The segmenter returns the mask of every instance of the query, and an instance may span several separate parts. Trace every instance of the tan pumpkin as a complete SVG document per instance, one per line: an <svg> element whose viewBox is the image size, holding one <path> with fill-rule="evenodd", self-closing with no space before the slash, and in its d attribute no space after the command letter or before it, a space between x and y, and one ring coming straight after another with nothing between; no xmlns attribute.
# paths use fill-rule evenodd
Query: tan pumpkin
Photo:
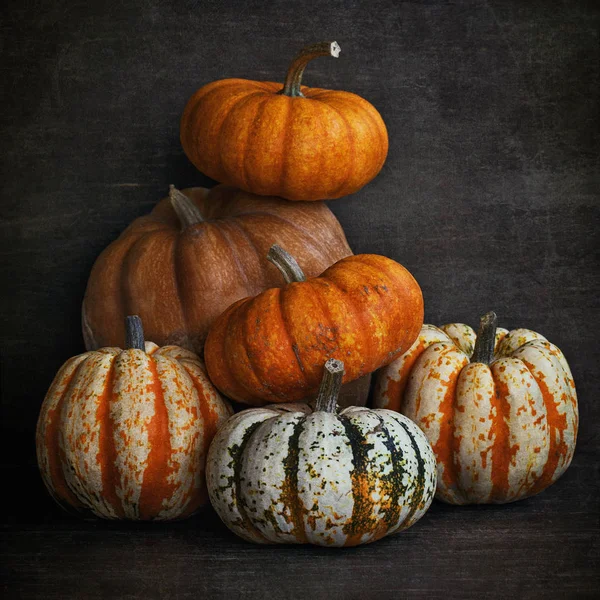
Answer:
<svg viewBox="0 0 600 600"><path fill-rule="evenodd" d="M578 430L578 407L575 386L569 367L561 351L540 334L526 329L496 330L496 315L491 313L483 317L478 335L465 324L449 324L440 329L425 324L418 338L406 353L377 373L373 402L376 407L398 410L419 425L432 445L438 464L438 485L436 497L452 504L511 502L537 494L553 483L565 472L572 460Z"/></svg>
<svg viewBox="0 0 600 600"><path fill-rule="evenodd" d="M336 42L325 42L304 48L290 66L284 84L240 79L224 79L204 85L188 100L180 124L182 146L190 161L202 172L216 180L257 194L278 196L291 200L314 200L339 198L356 192L376 176L384 164L388 149L387 129L379 113L368 101L357 95L343 91L301 87L301 79L308 62L318 56L338 56L340 49Z"/></svg>
<svg viewBox="0 0 600 600"><path fill-rule="evenodd" d="M79 513L108 519L167 520L183 518L194 512L207 501L204 468L208 447L218 427L233 412L211 384L198 357L190 351L175 346L159 347L151 342L144 342L141 323L137 317L128 317L127 349L105 348L75 356L66 362L56 376L42 405L38 421L36 439L38 463L46 487L61 506Z"/></svg>
<svg viewBox="0 0 600 600"><path fill-rule="evenodd" d="M214 319L235 301L284 284L277 269L264 259L273 243L283 244L293 252L307 275L316 276L339 259L352 254L340 224L324 203L290 202L276 198L259 197L225 186L218 186L209 191L203 188L192 188L180 192L172 188L169 197L162 200L149 215L136 219L121 236L104 250L94 265L88 282L82 309L83 333L87 350L124 344L124 333L120 325L127 314L137 314L142 318L147 337L160 345L176 344L201 354L208 329Z"/></svg>

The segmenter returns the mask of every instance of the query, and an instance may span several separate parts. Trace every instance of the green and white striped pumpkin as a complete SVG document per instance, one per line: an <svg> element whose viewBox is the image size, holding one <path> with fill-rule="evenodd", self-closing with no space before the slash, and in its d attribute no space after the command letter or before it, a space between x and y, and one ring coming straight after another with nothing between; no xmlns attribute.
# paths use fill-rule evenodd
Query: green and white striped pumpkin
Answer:
<svg viewBox="0 0 600 600"><path fill-rule="evenodd" d="M436 486L435 456L427 440L417 426L404 416L392 411L350 407L336 413L336 401L343 374L343 362L331 359L325 364L325 372L314 411L307 404L289 404L246 410L230 418L213 439L207 459L207 484L212 505L228 528L246 540L258 543L309 543L326 546L352 546L375 541L386 535L408 528L424 515L432 500Z"/></svg>

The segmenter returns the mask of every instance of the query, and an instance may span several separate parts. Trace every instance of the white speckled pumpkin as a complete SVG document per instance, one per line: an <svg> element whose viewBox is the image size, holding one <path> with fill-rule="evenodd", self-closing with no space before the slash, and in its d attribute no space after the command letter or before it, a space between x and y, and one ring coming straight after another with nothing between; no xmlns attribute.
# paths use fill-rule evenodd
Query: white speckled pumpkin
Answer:
<svg viewBox="0 0 600 600"><path fill-rule="evenodd" d="M44 400L38 422L36 438L38 462L43 479L51 494L63 508L108 519L167 520L187 517L207 501L204 471L206 452L219 424L231 414L231 409L221 398L208 379L199 358L190 351L174 346L159 347L151 342L144 342L139 317L127 317L127 349L105 348L76 356L67 361L59 371Z"/></svg>
<svg viewBox="0 0 600 600"><path fill-rule="evenodd" d="M376 407L398 410L419 425L429 440L436 455L438 470L437 498L453 504L512 502L539 493L557 480L570 465L575 447L578 424L578 409L575 385L568 365L561 351L538 333L525 329L496 329L496 315L490 312L482 318L478 335L465 324L451 324L439 328L424 324L420 335L408 352L377 373L374 401Z"/></svg>
<svg viewBox="0 0 600 600"><path fill-rule="evenodd" d="M285 404L242 411L226 422L212 441L207 461L207 484L212 505L228 528L244 539L258 543L309 543L326 546L351 546L371 542L409 527L423 515L431 503L435 491L436 473L434 455L424 435L410 420L392 411L350 407L336 413L336 400L343 374L343 363L331 358L326 364L322 383L314 411L306 404Z"/></svg>

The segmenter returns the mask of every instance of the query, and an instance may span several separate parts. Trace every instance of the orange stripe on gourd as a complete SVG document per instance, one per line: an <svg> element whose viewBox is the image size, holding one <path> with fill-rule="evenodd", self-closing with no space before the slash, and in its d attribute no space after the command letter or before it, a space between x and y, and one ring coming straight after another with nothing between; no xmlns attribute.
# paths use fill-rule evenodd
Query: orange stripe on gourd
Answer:
<svg viewBox="0 0 600 600"><path fill-rule="evenodd" d="M152 342L144 342L140 324L136 336L128 335L128 349L106 348L75 357L60 370L43 403L37 427L38 460L41 472L48 489L61 505L106 518L157 519L181 518L197 510L205 493L203 467L207 447L219 424L230 414L230 410L210 384L197 357L187 350L171 346L160 349ZM184 364L191 370L196 382L188 376Z"/></svg>
<svg viewBox="0 0 600 600"><path fill-rule="evenodd" d="M514 501L540 492L558 479L570 464L574 451L578 425L577 397L571 372L561 351L539 334L526 329L498 330L489 323L484 328L482 321L471 363L460 372L458 387L451 391L443 389L452 386L452 381L440 373L443 353L451 354L442 343L427 347L418 354L422 346L418 343L379 374L376 382L374 406L394 406L418 423L428 437L436 453L439 468L438 497L452 503L497 503ZM442 327L466 352L471 350L471 328L462 324L452 324ZM481 332L486 331L486 349L482 355ZM451 345L467 364L468 355ZM406 370L405 363L413 365Z"/></svg>

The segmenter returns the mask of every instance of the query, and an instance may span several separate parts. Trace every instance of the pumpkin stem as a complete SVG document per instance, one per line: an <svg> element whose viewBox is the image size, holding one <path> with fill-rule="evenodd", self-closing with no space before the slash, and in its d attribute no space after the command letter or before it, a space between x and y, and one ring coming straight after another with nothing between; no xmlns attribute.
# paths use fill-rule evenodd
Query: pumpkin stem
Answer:
<svg viewBox="0 0 600 600"><path fill-rule="evenodd" d="M182 230L186 229L188 227L204 221L202 214L196 205L184 194L171 184L169 187L169 196L172 206L180 221Z"/></svg>
<svg viewBox="0 0 600 600"><path fill-rule="evenodd" d="M326 56L339 57L341 49L337 42L323 42L310 45L303 48L293 61L288 70L283 89L278 93L292 97L304 97L301 91L301 82L304 71L309 61L320 56Z"/></svg>
<svg viewBox="0 0 600 600"><path fill-rule="evenodd" d="M497 315L492 311L481 317L480 324L471 361L473 363L483 363L489 365L492 361L494 356L495 342L495 338L497 323Z"/></svg>
<svg viewBox="0 0 600 600"><path fill-rule="evenodd" d="M133 316L127 316L125 320L126 331L125 338L125 349L137 349L145 351L145 343L142 322L139 316L135 315Z"/></svg>
<svg viewBox="0 0 600 600"><path fill-rule="evenodd" d="M324 371L315 405L315 412L319 411L324 412L335 413L339 393L344 373L344 363L336 359L329 359L324 366Z"/></svg>
<svg viewBox="0 0 600 600"><path fill-rule="evenodd" d="M267 255L267 259L279 269L287 283L300 282L307 280L302 270L295 259L286 251L278 245L274 243L271 247Z"/></svg>

